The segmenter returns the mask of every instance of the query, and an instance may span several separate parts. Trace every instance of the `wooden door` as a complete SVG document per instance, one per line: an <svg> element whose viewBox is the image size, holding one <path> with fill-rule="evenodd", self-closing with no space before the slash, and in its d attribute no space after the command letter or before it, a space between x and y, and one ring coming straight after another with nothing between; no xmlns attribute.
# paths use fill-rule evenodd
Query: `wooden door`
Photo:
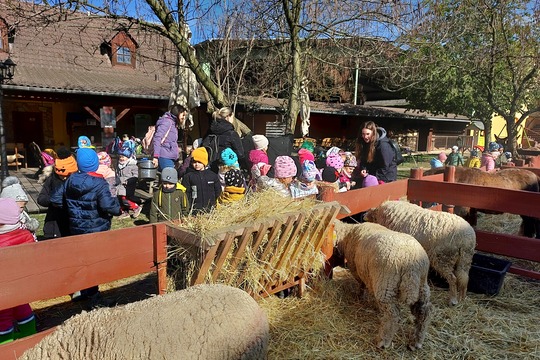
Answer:
<svg viewBox="0 0 540 360"><path fill-rule="evenodd" d="M14 142L23 143L28 156L27 160L29 166L38 166L39 162L39 159L35 159L30 152L28 152L30 142L36 142L42 150L44 143L43 130L43 118L41 112L20 112L16 111L12 113L13 118Z"/></svg>

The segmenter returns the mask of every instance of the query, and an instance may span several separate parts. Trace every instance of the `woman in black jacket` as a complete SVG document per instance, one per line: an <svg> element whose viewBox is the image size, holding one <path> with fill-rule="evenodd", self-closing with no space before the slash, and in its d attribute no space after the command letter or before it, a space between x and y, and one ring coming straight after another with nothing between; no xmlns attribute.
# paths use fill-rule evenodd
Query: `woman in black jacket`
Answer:
<svg viewBox="0 0 540 360"><path fill-rule="evenodd" d="M368 175L372 175L386 183L397 180L397 164L395 158L395 152L386 135L386 129L379 127L372 121L367 121L362 126L358 135L357 144L357 157L360 161L359 168L361 177L364 178Z"/></svg>
<svg viewBox="0 0 540 360"><path fill-rule="evenodd" d="M217 154L211 154L210 168L217 173L220 159L221 152L226 148L230 148L235 152L238 157L239 161L244 158L244 151L241 139L238 134L234 129L233 123L234 121L234 114L231 108L227 107L223 107L213 113L213 120L210 126L209 135L217 135ZM206 147L206 140L202 142Z"/></svg>

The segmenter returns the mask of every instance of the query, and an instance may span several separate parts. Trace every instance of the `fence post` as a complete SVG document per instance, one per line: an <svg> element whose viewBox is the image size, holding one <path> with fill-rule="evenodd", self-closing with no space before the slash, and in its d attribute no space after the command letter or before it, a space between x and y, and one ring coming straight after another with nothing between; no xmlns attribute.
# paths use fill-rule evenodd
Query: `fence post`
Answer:
<svg viewBox="0 0 540 360"><path fill-rule="evenodd" d="M322 201L329 202L335 201L335 192L333 187L329 186L320 186L319 188L320 198Z"/></svg>
<svg viewBox="0 0 540 360"><path fill-rule="evenodd" d="M455 166L447 166L446 168L445 166L444 177L444 181L454 183L455 181ZM453 214L454 212L454 205L449 205L443 204L442 206L442 210Z"/></svg>
<svg viewBox="0 0 540 360"><path fill-rule="evenodd" d="M419 180L422 179L423 175L423 168L411 168L410 173L410 178ZM420 206L422 206L422 202L415 199L411 199L413 200L409 200L410 202Z"/></svg>
<svg viewBox="0 0 540 360"><path fill-rule="evenodd" d="M165 223L161 223L153 226L154 257L154 263L156 267L156 271L158 280L158 294L162 295L162 294L166 293L167 285L167 234L166 227Z"/></svg>

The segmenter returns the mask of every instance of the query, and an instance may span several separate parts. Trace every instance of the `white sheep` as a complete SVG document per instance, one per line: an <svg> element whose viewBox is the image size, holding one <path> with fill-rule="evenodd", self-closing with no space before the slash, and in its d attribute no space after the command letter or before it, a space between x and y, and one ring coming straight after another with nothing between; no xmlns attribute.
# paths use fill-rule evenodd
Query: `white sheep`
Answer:
<svg viewBox="0 0 540 360"><path fill-rule="evenodd" d="M431 267L449 283L449 304L454 305L465 298L469 277L469 273L476 244L476 235L473 228L463 219L456 215L445 212L440 212L427 209L405 201L386 201L377 208L369 210L364 217L365 221L375 222L392 230L412 235L424 248L429 256Z"/></svg>
<svg viewBox="0 0 540 360"><path fill-rule="evenodd" d="M382 226L370 223L356 224L347 224L336 220L335 226L337 250L346 258L349 269L353 275L374 297L382 316L380 322L377 339L377 347L382 348L390 346L399 322L400 304L408 305L415 318L415 329L408 346L412 350L421 348L427 330L431 310L430 291L427 281L429 266L429 259L424 249L412 236L389 230Z"/></svg>
<svg viewBox="0 0 540 360"><path fill-rule="evenodd" d="M26 351L20 359L96 359L141 359L200 359L208 360L239 359L266 359L269 334L269 327L266 315L248 294L239 289L222 285L197 285L187 289L114 308L104 308L90 312L84 312L69 319L34 347Z"/></svg>

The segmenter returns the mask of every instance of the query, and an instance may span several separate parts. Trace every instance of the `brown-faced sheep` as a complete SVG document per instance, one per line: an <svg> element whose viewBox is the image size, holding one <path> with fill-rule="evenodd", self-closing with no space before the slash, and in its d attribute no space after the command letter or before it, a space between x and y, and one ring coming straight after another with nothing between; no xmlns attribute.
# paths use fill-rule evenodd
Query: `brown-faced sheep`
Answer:
<svg viewBox="0 0 540 360"><path fill-rule="evenodd" d="M448 213L429 210L405 201L386 201L377 208L369 210L364 217L365 221L375 222L392 230L412 235L425 249L429 257L431 267L449 283L449 301L452 306L465 298L469 277L469 273L476 244L476 235L473 228L463 219L456 215Z"/></svg>
<svg viewBox="0 0 540 360"><path fill-rule="evenodd" d="M207 360L240 359L266 359L269 331L269 327L266 315L248 294L239 289L222 285L198 285L184 290L115 308L105 308L77 315L69 319L55 331L35 346L24 353L21 359L108 359L203 359Z"/></svg>
<svg viewBox="0 0 540 360"><path fill-rule="evenodd" d="M382 316L380 322L376 345L381 348L390 346L399 322L400 304L408 305L415 318L415 329L408 346L411 350L421 348L427 329L431 310L430 291L427 281L429 266L429 259L424 249L412 236L389 230L377 224L368 223L358 224L347 224L336 220L335 227L337 249L347 260L348 267L353 275L374 297Z"/></svg>

